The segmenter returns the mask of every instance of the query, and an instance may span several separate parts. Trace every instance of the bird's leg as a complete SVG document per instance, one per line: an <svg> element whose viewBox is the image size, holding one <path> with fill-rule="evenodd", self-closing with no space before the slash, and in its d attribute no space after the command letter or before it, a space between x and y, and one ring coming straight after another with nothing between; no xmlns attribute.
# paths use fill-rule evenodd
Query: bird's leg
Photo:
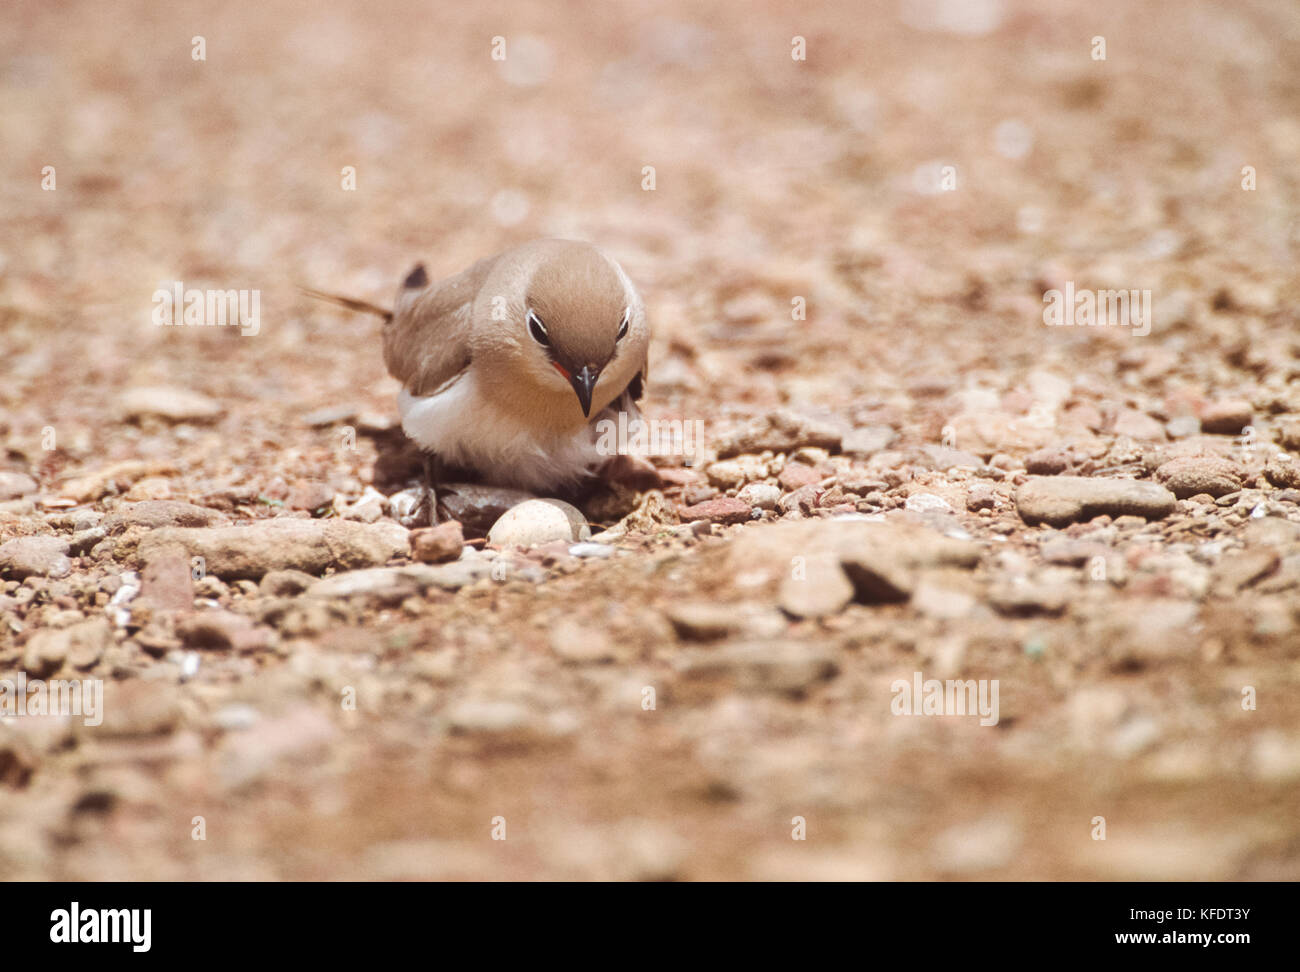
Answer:
<svg viewBox="0 0 1300 972"><path fill-rule="evenodd" d="M423 453L423 480L421 490L421 498L416 510L416 523L426 519L429 526L434 526L438 522L435 486L441 478L442 466L437 456L431 453Z"/></svg>

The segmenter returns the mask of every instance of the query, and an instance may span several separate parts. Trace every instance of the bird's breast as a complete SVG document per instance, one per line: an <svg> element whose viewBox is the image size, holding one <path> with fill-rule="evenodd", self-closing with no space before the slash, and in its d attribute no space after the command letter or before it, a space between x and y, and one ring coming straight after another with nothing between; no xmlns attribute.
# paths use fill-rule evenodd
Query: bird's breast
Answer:
<svg viewBox="0 0 1300 972"><path fill-rule="evenodd" d="M563 396L522 401L516 396L485 389L471 368L431 396L415 396L403 389L398 401L404 432L421 447L456 465L472 468L492 483L542 491L579 482L602 457L598 454L592 429L583 418L575 396L570 410L578 415L575 423Z"/></svg>

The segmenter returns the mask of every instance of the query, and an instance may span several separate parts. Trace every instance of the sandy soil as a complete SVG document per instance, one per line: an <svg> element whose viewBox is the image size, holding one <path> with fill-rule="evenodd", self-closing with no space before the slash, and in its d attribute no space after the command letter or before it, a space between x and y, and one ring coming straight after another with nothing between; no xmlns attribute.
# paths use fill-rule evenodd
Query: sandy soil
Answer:
<svg viewBox="0 0 1300 972"><path fill-rule="evenodd" d="M1299 370L1300 12L1287 2L1157 4L1125 2L684 3L473 4L180 2L6 4L0 41L0 542L55 539L0 551L0 675L104 679L105 724L24 715L0 722L0 877L36 879L1064 878L1295 879L1300 876L1300 462ZM385 301L417 258L441 276L516 242L553 234L605 245L647 295L655 328L647 406L651 417L706 422L708 453L663 459L667 488L585 510L597 530L635 507L611 558L572 557L563 543L528 552L474 550L411 594L391 570L380 593L331 596L261 564L248 576L187 578L150 534L290 518L399 540L375 565L410 562L393 518L357 508L394 433L396 384L383 371L376 323L309 302L298 285ZM153 294L173 286L259 291L259 327L155 327ZM1150 327L1045 327L1044 293L1065 288L1151 291ZM998 680L1000 718L896 715L894 681L924 678ZM1149 488L1076 514L1031 491L1046 478L1087 494L1074 477ZM1032 522L1043 501L1066 509L1052 525Z"/></svg>

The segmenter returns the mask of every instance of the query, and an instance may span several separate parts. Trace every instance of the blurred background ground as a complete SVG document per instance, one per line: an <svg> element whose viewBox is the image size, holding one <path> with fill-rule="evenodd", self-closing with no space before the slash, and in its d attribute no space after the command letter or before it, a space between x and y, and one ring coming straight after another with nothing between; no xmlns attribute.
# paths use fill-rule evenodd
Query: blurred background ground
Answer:
<svg viewBox="0 0 1300 972"><path fill-rule="evenodd" d="M668 539L600 564L552 565L546 582L492 585L274 631L272 651L209 651L197 678L123 634L85 670L152 689L131 697L164 706L151 731L108 742L10 724L0 745L0 876L35 878L1292 878L1300 877L1300 673L1294 533L1247 534L1253 517L1295 524L1297 503L1260 471L1300 416L1297 251L1300 246L1300 13L1293 4L904 0L886 3L665 3L9 3L0 17L0 423L6 471L33 479L0 512L0 540L55 530L69 509L111 514L121 501L168 498L271 516L312 485L355 498L373 478L374 444L339 450L337 428L304 421L321 410L391 422L396 385L384 373L375 324L305 302L300 283L384 302L417 258L437 277L537 235L592 239L617 257L647 297L655 327L648 411L721 427L783 407L893 437L853 461L882 482L849 500L894 510L918 492L942 497L985 550L965 612L856 605L825 621L791 621L739 581L729 550L744 524L699 543ZM1239 464L1228 504L1181 502L1161 529L1101 523L1096 537L1128 572L1097 594L1074 561L1054 569L1010 500L1039 450L1063 449L1062 469L1150 471L1187 444ZM835 674L776 692L689 675L692 640L672 612L703 598L770 612L763 637L827 653ZM82 552L65 592L10 584L0 662L16 671L36 630L89 616L120 558ZM891 717L888 684L918 668L1003 680L1001 725ZM1152 334L1042 326L1043 292L1066 283L1153 290ZM176 280L188 287L261 290L261 332L152 325L152 293ZM127 421L128 390L163 385L195 390L216 407L195 421ZM1001 462L988 517L966 503L975 480L922 451L941 442ZM628 653L603 666L556 657L551 632L564 621L604 631ZM1263 446L1253 455L1203 421L1242 402ZM995 592L1016 578L1065 598L1009 607ZM110 490L60 506L72 483L122 464ZM514 705L508 732L482 731L497 711L464 710L485 698ZM209 594L227 609L257 597L230 584ZM359 686L359 711L339 712L338 691ZM956 190L935 191L942 165L955 166ZM659 708L641 710L642 686L659 685ZM1259 710L1241 710L1243 685L1258 686ZM807 819L809 840L790 841L793 817ZM507 842L489 840L495 816L508 820ZM807 321L790 320L792 297L806 297ZM190 839L194 816L206 817L207 841ZM1107 842L1091 840L1096 815L1108 820ZM1250 554L1267 568L1229 576Z"/></svg>

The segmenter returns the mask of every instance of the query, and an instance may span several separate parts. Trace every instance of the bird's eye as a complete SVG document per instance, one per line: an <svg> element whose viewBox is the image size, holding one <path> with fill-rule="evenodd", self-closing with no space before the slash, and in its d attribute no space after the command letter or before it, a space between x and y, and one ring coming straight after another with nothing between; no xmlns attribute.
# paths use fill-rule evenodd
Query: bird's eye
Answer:
<svg viewBox="0 0 1300 972"><path fill-rule="evenodd" d="M534 312L530 310L527 317L527 321L529 332L533 339L542 346L550 346L549 338L545 328L541 321Z"/></svg>
<svg viewBox="0 0 1300 972"><path fill-rule="evenodd" d="M620 340L625 337L628 331L630 316L629 312L625 311L620 327L617 334L616 340Z"/></svg>

